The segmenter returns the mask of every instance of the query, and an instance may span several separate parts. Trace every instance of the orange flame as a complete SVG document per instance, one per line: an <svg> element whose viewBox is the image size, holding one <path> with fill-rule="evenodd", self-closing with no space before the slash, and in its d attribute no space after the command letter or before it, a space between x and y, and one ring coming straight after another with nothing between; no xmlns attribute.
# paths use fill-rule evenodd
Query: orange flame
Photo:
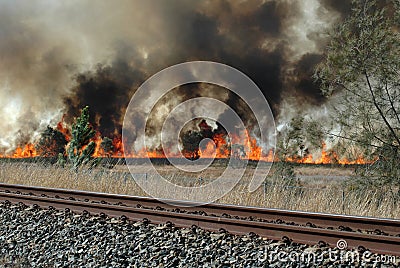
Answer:
<svg viewBox="0 0 400 268"><path fill-rule="evenodd" d="M66 126L64 122L65 114L61 117L63 118L57 123L57 130L64 134L65 137L68 142L70 141L71 137L71 135L69 130Z"/></svg>
<svg viewBox="0 0 400 268"><path fill-rule="evenodd" d="M22 147L17 147L12 155L7 157L16 158L27 158L34 157L38 156L38 154L33 143L29 143ZM6 157L8 156L2 155L1 157Z"/></svg>
<svg viewBox="0 0 400 268"><path fill-rule="evenodd" d="M314 158L312 154L308 154L301 158L297 156L290 157L286 158L287 163L288 162L300 163L315 164L339 164L343 165L362 164L366 164L371 163L374 161L367 160L362 156L358 156L357 158L353 160L349 160L348 158L340 158L335 151L331 150L326 150L326 144L322 142L321 149L322 147L321 156L318 158Z"/></svg>
<svg viewBox="0 0 400 268"><path fill-rule="evenodd" d="M274 152L271 148L267 153L263 152L261 147L255 138L250 135L247 129L241 135L231 135L230 143L238 145L243 149L241 158L250 160L271 162L280 160L274 157ZM297 163L316 164L364 164L373 162L365 160L361 155L356 159L351 160L346 158L340 158L335 151L326 149L325 143L321 144L321 155L315 158L315 155L309 154L302 156L295 156L287 157L285 161ZM231 147L228 143L228 136L223 133L215 133L210 141L200 148L198 152L193 153L202 158L229 158L231 155ZM156 158L165 158L166 154L171 157L182 157L181 153L173 153L169 151L164 152L163 150L143 148L136 152L128 153L125 157L134 158L141 158L145 157ZM0 155L1 158L7 157L16 158L25 158L38 156L39 154L36 150L34 144L29 143L22 147L18 147L12 154L6 155ZM117 136L112 139L113 150L111 157L119 158L124 156L123 142L121 136ZM100 147L103 140L100 132L97 131L95 136L92 140L96 143L94 157L104 157L109 155ZM65 138L70 142L71 135L69 130L64 122L65 114L57 125L57 130L64 134ZM203 125L203 128L207 127Z"/></svg>

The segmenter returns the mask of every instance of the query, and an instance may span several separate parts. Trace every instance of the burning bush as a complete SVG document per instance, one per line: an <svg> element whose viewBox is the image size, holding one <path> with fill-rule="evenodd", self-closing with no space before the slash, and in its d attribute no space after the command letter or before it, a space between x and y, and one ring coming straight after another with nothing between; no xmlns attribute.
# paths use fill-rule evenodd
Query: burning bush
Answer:
<svg viewBox="0 0 400 268"><path fill-rule="evenodd" d="M107 137L104 137L101 143L100 142L100 146L102 150L107 157L111 157L112 153L113 155L114 148L113 144L113 140Z"/></svg>
<svg viewBox="0 0 400 268"><path fill-rule="evenodd" d="M48 127L42 132L41 137L35 146L37 151L41 156L48 157L55 157L59 155L60 154L64 155L65 153L65 146L67 145L67 141L66 138L63 133L62 133L56 129L49 127L51 126L46 126Z"/></svg>
<svg viewBox="0 0 400 268"><path fill-rule="evenodd" d="M183 153L185 157L189 159L194 160L198 159L200 157L199 152L199 146L200 142L203 138L203 137L199 132L195 131L188 131L188 132L181 136L181 140L183 148Z"/></svg>

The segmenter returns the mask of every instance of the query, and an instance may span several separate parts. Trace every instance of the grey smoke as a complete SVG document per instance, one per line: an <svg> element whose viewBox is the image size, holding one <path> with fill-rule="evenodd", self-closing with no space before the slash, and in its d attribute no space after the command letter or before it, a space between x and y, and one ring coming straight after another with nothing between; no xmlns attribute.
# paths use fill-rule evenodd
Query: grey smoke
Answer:
<svg viewBox="0 0 400 268"><path fill-rule="evenodd" d="M324 100L308 77L311 69L319 60L326 40L325 31L350 9L346 1L311 0L241 1L193 1L177 0L127 1L85 0L73 1L30 0L14 1L0 0L0 114L0 148L11 150L20 143L32 141L47 124L55 124L65 112L69 123L84 105L90 105L95 126L106 135L118 135L125 107L137 87L154 73L174 64L194 60L209 60L228 64L244 72L257 83L272 106L276 116L281 113L280 107L283 99L291 98L291 104L300 107L321 104ZM233 96L228 96L228 103L241 103ZM178 98L184 99L192 92L187 92Z"/></svg>

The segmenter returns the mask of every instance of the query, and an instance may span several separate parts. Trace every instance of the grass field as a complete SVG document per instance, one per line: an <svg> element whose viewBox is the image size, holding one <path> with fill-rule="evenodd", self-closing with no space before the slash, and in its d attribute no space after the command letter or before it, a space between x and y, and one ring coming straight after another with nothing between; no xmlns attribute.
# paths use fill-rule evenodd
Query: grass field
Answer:
<svg viewBox="0 0 400 268"><path fill-rule="evenodd" d="M217 202L223 203L308 211L392 218L400 219L400 207L390 190L381 189L359 192L348 191L340 182L352 174L354 168L318 166L299 166L295 168L295 173L299 178L296 184L289 187L283 185L281 181L273 181L274 165L265 185L251 193L247 190L249 179L254 171L252 166L247 169L243 178L228 194L217 200ZM134 181L126 166L120 164L112 169L98 167L92 170L81 169L77 172L69 169L47 164L33 163L12 163L0 162L0 182L16 184L21 184L102 192L145 196L147 195ZM198 186L206 184L220 175L224 167L218 166L212 166L205 171L198 173L178 172L171 166L159 165L156 170L170 181L176 184L184 186ZM157 178L148 165L137 165L133 167L138 176L145 176L150 187L155 190L160 197L185 199L177 193L169 193L157 183ZM206 200L207 196L200 195L195 198L198 202ZM266 175L268 170L263 166Z"/></svg>

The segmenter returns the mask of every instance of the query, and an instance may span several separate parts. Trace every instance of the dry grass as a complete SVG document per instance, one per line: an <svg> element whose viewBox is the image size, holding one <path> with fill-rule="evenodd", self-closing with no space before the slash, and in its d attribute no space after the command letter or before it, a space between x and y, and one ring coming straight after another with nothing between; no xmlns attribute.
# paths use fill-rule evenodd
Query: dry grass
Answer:
<svg viewBox="0 0 400 268"><path fill-rule="evenodd" d="M295 173L298 175L306 175L310 176L314 175L335 176L349 176L353 174L354 168L350 167L334 167L336 168L314 165L316 166L299 166L295 168Z"/></svg>
<svg viewBox="0 0 400 268"><path fill-rule="evenodd" d="M222 203L267 207L297 210L354 215L393 218L400 219L400 208L393 197L389 193L382 196L383 189L367 192L344 192L338 181L321 179L302 182L302 187L288 187L275 183L267 187L262 187L251 193L247 191L249 177L253 171L247 170L243 180L238 183L231 192L216 201ZM64 168L53 166L45 166L35 163L0 163L0 181L6 183L32 185L48 187L64 188L120 194L139 195L143 196L148 195L135 183L126 167L120 166L112 170L101 168L97 168L93 170L81 170L77 172ZM167 192L157 182L157 176L148 172L148 167L138 165L135 170L159 197L186 199L201 201L207 200L207 195L218 194L219 187L215 187L215 192L204 192L197 190L192 193L184 195L180 192ZM189 177L187 173L174 172L169 166L158 170L173 183L185 186L198 186L203 185L211 181L206 179L199 181L198 177L211 178L220 173L221 167L212 167L210 171ZM342 173L348 175L347 171L334 171L335 175ZM310 174L318 174L314 168ZM304 168L301 173L308 175ZM326 174L327 170L322 170L322 174Z"/></svg>

